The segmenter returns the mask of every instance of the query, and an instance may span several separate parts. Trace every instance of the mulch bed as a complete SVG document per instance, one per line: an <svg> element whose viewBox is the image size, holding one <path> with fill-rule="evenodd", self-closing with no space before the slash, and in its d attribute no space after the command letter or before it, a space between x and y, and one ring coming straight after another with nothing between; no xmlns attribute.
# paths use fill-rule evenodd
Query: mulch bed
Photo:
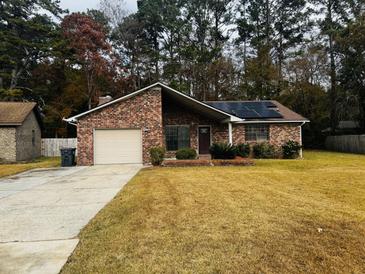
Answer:
<svg viewBox="0 0 365 274"><path fill-rule="evenodd" d="M254 165L254 161L251 159L235 159L231 160L227 159L228 160L211 160L214 166L252 166Z"/></svg>
<svg viewBox="0 0 365 274"><path fill-rule="evenodd" d="M211 160L204 160L200 159L192 160L164 160L162 164L162 166L167 167L184 167L205 166L250 166L254 165L254 161L252 159L248 159L244 158L246 159L239 159Z"/></svg>

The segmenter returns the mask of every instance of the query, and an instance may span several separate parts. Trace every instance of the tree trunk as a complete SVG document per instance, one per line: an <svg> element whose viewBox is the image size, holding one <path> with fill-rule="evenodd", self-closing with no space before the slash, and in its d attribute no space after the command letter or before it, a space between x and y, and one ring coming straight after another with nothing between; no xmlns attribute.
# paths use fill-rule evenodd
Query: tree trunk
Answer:
<svg viewBox="0 0 365 274"><path fill-rule="evenodd" d="M88 109L90 110L92 107L91 103L92 103L91 97L88 97Z"/></svg>
<svg viewBox="0 0 365 274"><path fill-rule="evenodd" d="M270 40L270 13L269 0L266 0L265 3L265 32L266 44L267 48L269 48Z"/></svg>
<svg viewBox="0 0 365 274"><path fill-rule="evenodd" d="M154 40L155 59L155 65L154 63L155 69L155 81L158 81L160 77L159 72L159 44L158 37L159 36L155 35Z"/></svg>
<svg viewBox="0 0 365 274"><path fill-rule="evenodd" d="M358 122L359 120L359 126L362 134L364 134L365 132L365 95L361 89L358 93L359 103L359 117Z"/></svg>
<svg viewBox="0 0 365 274"><path fill-rule="evenodd" d="M282 67L284 58L283 39L283 22L279 22L279 38L277 52L278 50L278 79L277 96L279 96L282 90L283 78L283 74ZM280 20L281 21L283 17L282 11L283 12L281 8L280 7L278 11Z"/></svg>
<svg viewBox="0 0 365 274"><path fill-rule="evenodd" d="M17 68L14 68L12 71L11 76L11 80L9 89L12 89L16 88L17 84L18 84L18 80L21 73L21 71L17 71Z"/></svg>
<svg viewBox="0 0 365 274"><path fill-rule="evenodd" d="M337 85L336 76L336 65L335 61L334 42L333 32L332 28L333 24L332 17L332 2L333 1L329 0L327 7L328 17L330 26L329 39L329 44L330 66L330 78L331 82L330 93L330 105L331 103L330 120L332 133L334 133L337 127L338 122L337 119L337 98L336 83Z"/></svg>
<svg viewBox="0 0 365 274"><path fill-rule="evenodd" d="M219 87L218 89L219 82L218 66L218 59L220 56L220 54L218 54L215 59L216 63L214 66L214 100L218 100L219 94ZM216 51L219 47L218 35L219 31L219 18L216 12L215 15L215 28L214 47Z"/></svg>
<svg viewBox="0 0 365 274"><path fill-rule="evenodd" d="M277 96L279 96L282 90L283 78L282 65L284 57L282 45L282 37L280 33L280 38L278 52L278 83Z"/></svg>
<svg viewBox="0 0 365 274"><path fill-rule="evenodd" d="M87 70L85 71L86 73L87 84L88 98L88 109L90 110L92 107L92 99L94 91L92 90L94 89L93 84L93 71Z"/></svg>
<svg viewBox="0 0 365 274"><path fill-rule="evenodd" d="M337 122L338 124L337 117L337 103L336 76L336 67L334 54L333 45L333 38L331 34L330 37L330 75L331 81L330 96L331 110L330 114L332 131L333 133L337 127Z"/></svg>

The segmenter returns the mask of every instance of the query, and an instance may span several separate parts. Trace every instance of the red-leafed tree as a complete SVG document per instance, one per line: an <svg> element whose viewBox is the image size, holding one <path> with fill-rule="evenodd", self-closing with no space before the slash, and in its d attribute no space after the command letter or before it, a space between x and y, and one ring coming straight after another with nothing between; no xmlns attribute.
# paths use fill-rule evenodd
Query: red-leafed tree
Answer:
<svg viewBox="0 0 365 274"><path fill-rule="evenodd" d="M98 78L108 75L114 70L116 59L112 52L112 48L107 39L104 28L90 17L84 14L78 13L72 13L64 18L61 25L63 35L67 39L69 48L74 59L69 61L72 63L81 67L85 75L87 90L88 109L91 109L93 99L96 95L97 89Z"/></svg>

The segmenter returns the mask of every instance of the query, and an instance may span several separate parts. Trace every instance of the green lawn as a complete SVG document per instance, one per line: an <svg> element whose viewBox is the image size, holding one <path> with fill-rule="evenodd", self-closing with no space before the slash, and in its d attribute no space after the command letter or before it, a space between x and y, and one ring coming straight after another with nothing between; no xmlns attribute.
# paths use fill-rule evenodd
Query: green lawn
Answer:
<svg viewBox="0 0 365 274"><path fill-rule="evenodd" d="M152 168L143 170L125 187L123 191L92 220L80 234L80 243L61 273L365 273L365 156L335 153L307 151L304 160L261 160L253 167Z"/></svg>
<svg viewBox="0 0 365 274"><path fill-rule="evenodd" d="M35 161L24 163L4 164L0 164L0 177L2 177L12 175L32 169L37 168L45 168L59 166L60 164L60 158L58 157L42 157L40 158L35 160Z"/></svg>

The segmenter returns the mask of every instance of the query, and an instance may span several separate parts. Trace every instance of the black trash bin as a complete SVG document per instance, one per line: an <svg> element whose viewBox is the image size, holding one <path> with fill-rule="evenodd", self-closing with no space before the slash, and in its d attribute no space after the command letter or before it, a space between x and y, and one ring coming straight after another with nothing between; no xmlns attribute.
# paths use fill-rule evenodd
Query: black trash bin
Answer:
<svg viewBox="0 0 365 274"><path fill-rule="evenodd" d="M62 148L60 149L61 153L61 166L64 167L74 166L76 164L75 159L75 153L76 149L74 148Z"/></svg>

